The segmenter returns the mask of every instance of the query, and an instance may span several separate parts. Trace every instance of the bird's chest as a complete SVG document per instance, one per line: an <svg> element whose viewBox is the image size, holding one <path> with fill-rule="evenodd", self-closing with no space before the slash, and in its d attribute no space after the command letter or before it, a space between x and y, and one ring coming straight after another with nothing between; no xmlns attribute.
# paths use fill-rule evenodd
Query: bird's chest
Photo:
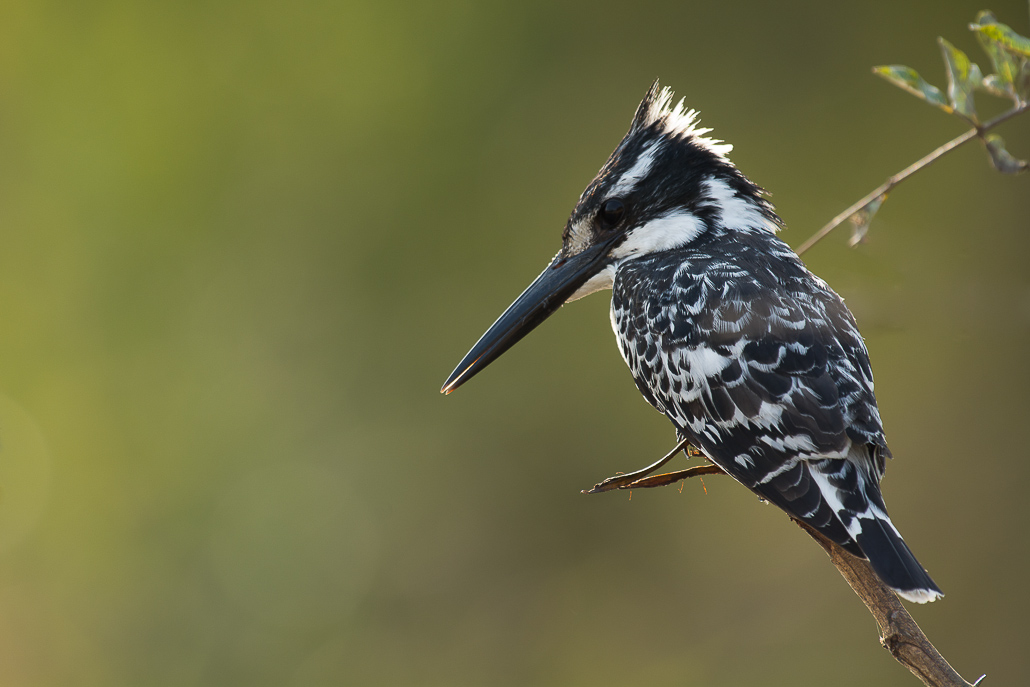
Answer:
<svg viewBox="0 0 1030 687"><path fill-rule="evenodd" d="M617 307L614 301L611 313L612 324L622 356L638 384L643 384L660 398L671 396L682 397L694 396L707 385L707 378L721 371L725 363L724 358L703 345L684 347L686 329L696 336L698 330L692 321L680 319L673 328L667 318L648 318L629 309Z"/></svg>
<svg viewBox="0 0 1030 687"><path fill-rule="evenodd" d="M729 361L708 346L704 317L707 296L706 289L694 288L695 284L677 285L674 272L658 270L650 274L626 273L613 286L611 321L620 351L632 374L638 388L648 401L660 411L676 419L687 420L682 409L700 397L709 386L709 378L719 374Z"/></svg>

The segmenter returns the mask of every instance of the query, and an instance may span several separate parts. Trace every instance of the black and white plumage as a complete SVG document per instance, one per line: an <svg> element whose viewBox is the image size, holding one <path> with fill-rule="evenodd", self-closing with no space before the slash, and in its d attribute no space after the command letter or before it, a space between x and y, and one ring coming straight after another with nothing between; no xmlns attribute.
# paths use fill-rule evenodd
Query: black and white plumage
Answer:
<svg viewBox="0 0 1030 687"><path fill-rule="evenodd" d="M644 399L669 418L679 433L737 481L856 555L867 558L879 576L907 600L927 603L942 594L911 552L888 517L879 487L889 453L878 413L867 350L853 318L840 297L805 267L795 253L775 235L781 222L761 191L728 160L729 146L705 137L709 130L696 127L696 113L671 104L672 93L655 83L639 106L629 132L582 195L565 228L562 249L546 269L481 338L443 386L450 393L514 344L563 304L605 288L613 289L611 319L621 352Z"/></svg>

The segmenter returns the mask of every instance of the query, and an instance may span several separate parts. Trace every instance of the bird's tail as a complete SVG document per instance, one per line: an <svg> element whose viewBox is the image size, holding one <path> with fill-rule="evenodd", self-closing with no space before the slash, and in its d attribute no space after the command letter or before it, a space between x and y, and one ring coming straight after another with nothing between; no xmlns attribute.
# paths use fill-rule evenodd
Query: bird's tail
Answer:
<svg viewBox="0 0 1030 687"><path fill-rule="evenodd" d="M847 531L855 545L844 547L853 552L858 548L881 580L906 600L919 603L934 601L944 594L917 560L888 516L877 479L851 461L837 459L810 463L811 474L823 496Z"/></svg>
<svg viewBox="0 0 1030 687"><path fill-rule="evenodd" d="M858 519L861 529L855 538L858 545L881 580L907 600L919 603L931 602L943 596L940 589L917 560L896 529L890 519L885 516L867 519L862 517Z"/></svg>

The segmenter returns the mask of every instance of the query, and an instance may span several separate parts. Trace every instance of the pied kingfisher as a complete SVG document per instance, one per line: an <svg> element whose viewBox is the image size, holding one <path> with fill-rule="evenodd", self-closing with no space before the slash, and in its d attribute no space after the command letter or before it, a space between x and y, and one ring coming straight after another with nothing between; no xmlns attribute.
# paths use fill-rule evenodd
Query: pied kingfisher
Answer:
<svg viewBox="0 0 1030 687"><path fill-rule="evenodd" d="M866 346L845 303L823 280L809 272L793 250L775 235L782 223L762 191L726 158L731 146L704 136L711 130L697 127L695 111L685 111L682 100L673 108L671 91L655 82L636 111L629 131L580 198L562 233L562 247L550 264L486 332L448 378L441 391L450 393L497 358L564 304L603 289L612 289L611 321L622 354L644 399L670 419L678 434L734 479L855 555L867 559L881 579L906 599L920 603L938 599L942 593L913 555L888 516L879 486L890 452L885 441Z"/></svg>

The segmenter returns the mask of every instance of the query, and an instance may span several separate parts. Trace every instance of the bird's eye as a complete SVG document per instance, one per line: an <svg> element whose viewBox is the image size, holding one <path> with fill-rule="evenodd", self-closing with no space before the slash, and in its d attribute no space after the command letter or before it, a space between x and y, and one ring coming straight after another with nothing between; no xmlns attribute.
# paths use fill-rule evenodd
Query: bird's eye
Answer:
<svg viewBox="0 0 1030 687"><path fill-rule="evenodd" d="M603 203L600 210L599 217L605 228L611 228L618 224L625 212L625 204L620 198L610 198Z"/></svg>

